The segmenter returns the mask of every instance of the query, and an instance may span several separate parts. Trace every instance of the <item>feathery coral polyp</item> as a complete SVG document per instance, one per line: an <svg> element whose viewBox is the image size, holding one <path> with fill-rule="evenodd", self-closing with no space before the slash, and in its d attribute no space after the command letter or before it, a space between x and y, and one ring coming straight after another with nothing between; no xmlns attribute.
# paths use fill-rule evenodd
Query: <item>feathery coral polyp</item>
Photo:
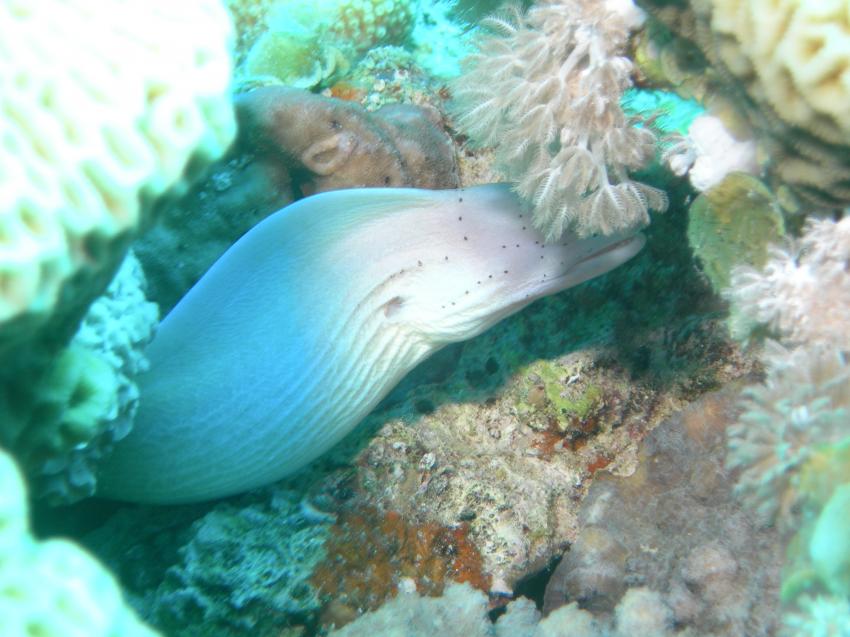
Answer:
<svg viewBox="0 0 850 637"><path fill-rule="evenodd" d="M478 52L467 59L465 73L454 83L454 111L459 126L478 146L495 146L497 165L507 178L517 182L516 191L534 205L534 223L552 241L572 226L581 236L598 232L610 234L649 222L648 209L663 210L667 203L664 192L630 179L627 171L644 167L654 155L655 137L649 129L635 127L619 107L623 91L630 86L631 62L621 54L629 33L622 17L597 0L545 0L524 13L515 8L483 22L486 32L478 41Z"/></svg>

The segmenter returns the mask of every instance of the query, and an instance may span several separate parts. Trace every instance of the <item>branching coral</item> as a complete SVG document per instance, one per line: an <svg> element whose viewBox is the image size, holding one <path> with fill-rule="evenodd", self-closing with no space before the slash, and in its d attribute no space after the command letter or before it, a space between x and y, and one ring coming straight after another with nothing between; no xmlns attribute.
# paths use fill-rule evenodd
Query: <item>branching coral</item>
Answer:
<svg viewBox="0 0 850 637"><path fill-rule="evenodd" d="M636 127L624 114L618 101L630 83L631 62L621 55L629 34L624 20L603 3L592 0L545 0L523 14L516 9L502 17L491 18L482 23L490 31L479 39L479 50L466 61L466 72L454 83L455 111L459 127L479 145L496 147L498 166L508 179L517 181L517 191L534 204L534 222L551 240L559 237L571 226L584 235L600 232L607 234L646 223L649 209L662 210L667 206L665 193L629 178L628 171L642 168L653 158L655 137L647 128Z"/></svg>
<svg viewBox="0 0 850 637"><path fill-rule="evenodd" d="M266 500L240 506L229 503L220 504L193 524L187 535L192 538L179 550L179 562L168 569L166 578L153 595L151 613L163 630L174 637L214 634L220 637L239 635L279 635L289 621L316 610L319 604L316 592L310 584L309 578L317 563L325 557L324 544L328 535L327 522L311 519L300 505L300 494L282 489L274 489Z"/></svg>

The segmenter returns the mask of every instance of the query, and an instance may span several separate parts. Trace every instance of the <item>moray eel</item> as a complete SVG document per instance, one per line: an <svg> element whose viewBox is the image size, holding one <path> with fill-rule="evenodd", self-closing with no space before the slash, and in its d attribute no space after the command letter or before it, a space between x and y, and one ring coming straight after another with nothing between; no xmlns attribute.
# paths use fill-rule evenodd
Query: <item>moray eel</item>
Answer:
<svg viewBox="0 0 850 637"><path fill-rule="evenodd" d="M268 484L300 469L333 446L356 426L410 369L446 344L471 338L540 297L554 293L611 270L637 253L645 242L641 234L581 239L568 235L555 245L545 245L508 185L490 185L459 190L359 189L327 192L300 200L263 220L232 246L164 319L148 351L150 370L139 377L140 403L134 428L104 463L98 480L100 496L149 503L180 503L218 498Z"/></svg>

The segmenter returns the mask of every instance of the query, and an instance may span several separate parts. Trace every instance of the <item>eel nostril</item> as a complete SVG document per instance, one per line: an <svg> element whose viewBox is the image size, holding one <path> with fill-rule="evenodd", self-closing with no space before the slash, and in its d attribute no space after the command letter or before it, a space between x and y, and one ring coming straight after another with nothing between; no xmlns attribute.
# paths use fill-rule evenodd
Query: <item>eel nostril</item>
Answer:
<svg viewBox="0 0 850 637"><path fill-rule="evenodd" d="M396 314L403 306L404 302L400 296L395 296L384 304L383 307L384 315L389 318Z"/></svg>

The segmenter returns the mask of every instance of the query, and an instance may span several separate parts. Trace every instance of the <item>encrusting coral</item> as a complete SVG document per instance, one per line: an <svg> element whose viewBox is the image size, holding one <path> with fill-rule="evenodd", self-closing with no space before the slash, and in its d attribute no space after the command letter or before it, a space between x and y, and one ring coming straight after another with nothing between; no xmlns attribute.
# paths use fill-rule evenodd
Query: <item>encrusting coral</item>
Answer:
<svg viewBox="0 0 850 637"><path fill-rule="evenodd" d="M309 174L297 184L304 195L342 188L370 186L413 186L421 188L445 189L459 186L453 149L441 127L437 110L409 105L387 105L371 113L354 103L314 95L305 91L283 87L268 87L240 95L237 100L237 114L245 133L240 139L269 161L281 161L288 164L292 172L301 171Z"/></svg>
<svg viewBox="0 0 850 637"><path fill-rule="evenodd" d="M0 633L10 637L37 636L43 637L156 637L157 633L140 622L133 611L125 605L117 582L91 555L70 541L59 539L39 541L32 536L28 527L28 508L23 478L11 457L0 449L0 583Z"/></svg>
<svg viewBox="0 0 850 637"><path fill-rule="evenodd" d="M695 198L688 208L688 242L715 291L721 294L729 287L733 269L737 266L763 267L767 262L772 245L784 238L785 228L783 217L775 197L759 178L743 172L733 172Z"/></svg>
<svg viewBox="0 0 850 637"><path fill-rule="evenodd" d="M668 201L664 192L630 178L628 172L645 167L655 155L655 136L648 128L635 126L624 114L619 102L630 83L631 62L623 55L629 32L627 19L597 0L543 0L524 13L517 10L482 22L489 32L478 40L479 50L465 61L466 71L453 83L454 109L458 127L479 146L495 146L497 166L509 180L517 181L516 190L534 205L533 222L550 239L557 239L570 227L583 236L598 232L608 234L649 223L648 210L665 210Z"/></svg>
<svg viewBox="0 0 850 637"><path fill-rule="evenodd" d="M326 544L327 558L319 564L311 580L332 612L325 611L327 616L358 613L377 608L407 585L413 585L419 593L431 596L438 595L452 582L466 582L480 590L489 591L490 578L483 574L483 564L480 553L468 537L469 527L466 523L450 526L442 526L436 523L412 524L395 511L385 513L368 508L362 511L344 511L332 528L330 538Z"/></svg>

